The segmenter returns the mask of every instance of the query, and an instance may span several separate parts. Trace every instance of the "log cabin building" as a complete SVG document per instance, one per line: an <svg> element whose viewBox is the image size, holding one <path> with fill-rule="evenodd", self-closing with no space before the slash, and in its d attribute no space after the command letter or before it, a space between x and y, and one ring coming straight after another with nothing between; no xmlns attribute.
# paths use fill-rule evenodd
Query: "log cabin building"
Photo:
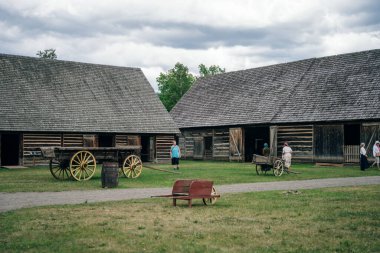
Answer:
<svg viewBox="0 0 380 253"><path fill-rule="evenodd" d="M183 97L170 113L182 133L179 141L184 158L193 159L235 160L251 161L253 154L261 154L264 142L269 144L273 155L281 155L283 143L287 141L293 150L293 159L306 162L333 162L346 163L359 161L359 144L364 141L369 148L368 152L372 157L372 146L375 140L380 140L380 50L366 51L298 61L220 74L198 79L193 86Z"/></svg>
<svg viewBox="0 0 380 253"><path fill-rule="evenodd" d="M179 131L171 117L157 97L141 69L45 59L12 55L0 54L0 166L11 165L31 165L45 162L39 157L39 148L47 146L90 146L109 147L131 145L142 145L141 155L143 161L159 161L169 159L169 148L172 141Z"/></svg>

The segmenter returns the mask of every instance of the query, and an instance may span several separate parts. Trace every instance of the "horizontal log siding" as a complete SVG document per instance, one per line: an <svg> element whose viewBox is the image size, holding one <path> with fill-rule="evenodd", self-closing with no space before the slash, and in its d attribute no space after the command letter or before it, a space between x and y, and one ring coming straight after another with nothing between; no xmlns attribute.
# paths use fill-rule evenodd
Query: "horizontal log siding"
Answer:
<svg viewBox="0 0 380 253"><path fill-rule="evenodd" d="M229 129L213 129L197 130L183 131L183 134L179 140L182 153L183 153L183 158L188 159L194 159L194 147L195 139L197 142L201 141L205 137L212 137L212 152L211 156L204 154L198 154L196 159L202 159L223 160L229 160L229 152L230 148L229 137ZM201 155L201 157L198 156Z"/></svg>
<svg viewBox="0 0 380 253"><path fill-rule="evenodd" d="M63 134L63 147L82 147L83 145L83 134Z"/></svg>
<svg viewBox="0 0 380 253"><path fill-rule="evenodd" d="M156 158L157 162L168 162L170 159L170 149L172 145L172 141L174 140L174 136L158 136L160 135L156 136Z"/></svg>
<svg viewBox="0 0 380 253"><path fill-rule="evenodd" d="M313 125L298 125L296 126L278 126L277 131L277 152L278 156L281 156L284 142L288 142L289 146L293 149L292 159L300 161L313 161Z"/></svg>
<svg viewBox="0 0 380 253"><path fill-rule="evenodd" d="M24 133L22 139L23 137L23 143L22 147L23 153L23 166L31 166L39 164L48 164L49 160L44 159L40 156L32 155L36 152L40 153L40 147L58 146L62 146L62 134L34 133Z"/></svg>

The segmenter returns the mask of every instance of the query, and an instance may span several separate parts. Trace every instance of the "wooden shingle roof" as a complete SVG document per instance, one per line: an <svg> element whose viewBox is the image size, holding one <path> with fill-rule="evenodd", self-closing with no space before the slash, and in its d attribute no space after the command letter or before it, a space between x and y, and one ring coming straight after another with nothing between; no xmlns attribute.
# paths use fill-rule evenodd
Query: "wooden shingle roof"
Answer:
<svg viewBox="0 0 380 253"><path fill-rule="evenodd" d="M187 92L170 113L179 128L258 124L301 123L362 120L380 120L380 49L373 50L305 60L221 74L198 79L191 89Z"/></svg>
<svg viewBox="0 0 380 253"><path fill-rule="evenodd" d="M141 70L137 68L129 68L55 60L51 60L20 56L0 54L0 131L31 131L54 132L82 132L157 133L178 133L179 131L169 114L160 101Z"/></svg>

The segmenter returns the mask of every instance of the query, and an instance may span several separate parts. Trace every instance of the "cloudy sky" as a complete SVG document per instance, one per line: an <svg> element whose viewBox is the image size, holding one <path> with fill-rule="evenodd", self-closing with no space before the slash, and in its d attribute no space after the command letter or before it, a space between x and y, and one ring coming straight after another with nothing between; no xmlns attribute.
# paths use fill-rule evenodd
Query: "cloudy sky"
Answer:
<svg viewBox="0 0 380 253"><path fill-rule="evenodd" d="M244 69L308 58L380 48L380 0L374 0L216 0L102 0L0 0L0 53L34 56L38 50L55 48L59 59L122 66L141 67L153 87L157 90L156 78L160 72L165 72L179 62L187 65L192 73L197 74L197 66L201 63L208 65L217 64L229 71Z"/></svg>

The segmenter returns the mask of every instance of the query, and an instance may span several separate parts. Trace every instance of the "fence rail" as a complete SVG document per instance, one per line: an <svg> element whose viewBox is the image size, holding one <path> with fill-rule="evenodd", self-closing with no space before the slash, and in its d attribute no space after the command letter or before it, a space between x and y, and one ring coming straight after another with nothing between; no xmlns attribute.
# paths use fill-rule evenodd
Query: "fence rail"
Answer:
<svg viewBox="0 0 380 253"><path fill-rule="evenodd" d="M344 148L344 161L348 163L358 163L360 158L359 151L360 153L360 146L358 145L345 145Z"/></svg>

